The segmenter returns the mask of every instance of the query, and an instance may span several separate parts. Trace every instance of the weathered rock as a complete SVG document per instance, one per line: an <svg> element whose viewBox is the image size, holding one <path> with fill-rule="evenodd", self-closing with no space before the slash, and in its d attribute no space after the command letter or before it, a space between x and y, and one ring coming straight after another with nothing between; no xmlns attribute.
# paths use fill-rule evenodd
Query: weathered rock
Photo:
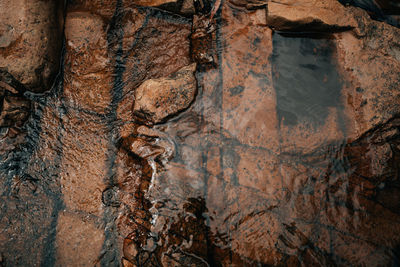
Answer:
<svg viewBox="0 0 400 267"><path fill-rule="evenodd" d="M340 31L350 29L357 26L356 22L349 11L336 0L321 1L315 0L298 1L294 0L279 0L275 1L269 1L268 6L267 24L275 30L286 31L286 30L293 31Z"/></svg>
<svg viewBox="0 0 400 267"><path fill-rule="evenodd" d="M191 64L174 73L167 78L152 79L145 81L142 85L138 87L135 93L135 100L133 110L134 115L151 124L156 124L164 121L168 118L189 107L189 105L193 102L197 92L196 80L194 74L196 68L196 64Z"/></svg>
<svg viewBox="0 0 400 267"><path fill-rule="evenodd" d="M106 24L101 16L87 12L76 11L67 13L65 27L66 42L65 75L64 79L65 83L64 95L66 99L67 105L79 109L84 109L99 113L106 113L112 98L111 92L112 82L112 68L110 64L110 59L108 58Z"/></svg>
<svg viewBox="0 0 400 267"><path fill-rule="evenodd" d="M105 21L110 22L115 12L117 5L118 1L112 0L76 0L68 2L68 8L69 12L80 11L82 11L97 15L98 16L102 17ZM91 19L89 15L89 20Z"/></svg>
<svg viewBox="0 0 400 267"><path fill-rule="evenodd" d="M118 246L111 241L105 241L110 231L104 230L112 224L106 214L119 206L119 191L112 183L110 151L114 149L114 145L111 139L112 128L109 121L102 119L104 115L109 113L112 100L113 72L112 59L108 49L107 30L113 11L115 1L103 1L102 5L97 1L93 1L93 5L85 1L74 1L67 11L65 30L66 47L63 88L62 95L62 104L68 112L60 119L63 125L62 135L59 140L63 143L62 156L58 165L58 175L64 209L58 216L57 225L56 242L57 252L54 260L56 265L97 265L101 264L114 265L107 246L113 246L118 250Z"/></svg>
<svg viewBox="0 0 400 267"><path fill-rule="evenodd" d="M205 45L199 50L213 55L213 69L200 61L196 70L196 79L201 91L196 100L185 98L177 104L170 88L192 84L194 65L190 65L190 19L152 8L135 8L127 1L72 1L68 19L64 87L60 96L52 95L42 110L39 102L40 129L29 133L21 149L8 143L8 139L1 140L0 264L32 266L36 265L173 266L278 266L393 265L399 262L398 246L400 242L399 167L400 154L397 81L399 32L394 28L371 20L362 10L345 8L357 20L354 30L342 33L297 35L277 34L267 27L265 9L248 10L225 0L221 11L211 23L214 29L201 26ZM143 114L141 123L148 119L151 127L140 125L133 118L135 94L149 81L156 82L156 87L147 88L148 102L162 123L156 123ZM312 30L337 30L336 23L305 24ZM8 82L3 86L10 96L20 96L20 90ZM33 149L25 163L19 151ZM10 161L6 150L15 149L15 160ZM180 78L182 68L190 70ZM10 179L8 173L22 173ZM153 102L162 97L160 106Z"/></svg>
<svg viewBox="0 0 400 267"><path fill-rule="evenodd" d="M63 20L64 0L53 1L29 0L1 0L0 5L0 68L13 76L30 90L36 92L42 92L50 89L59 70L62 44Z"/></svg>
<svg viewBox="0 0 400 267"><path fill-rule="evenodd" d="M190 56L190 44L191 24L190 20L161 10L140 8L127 8L123 14L121 14L123 23L122 28L122 52L125 58L124 62L126 71L121 73L124 86L118 87L121 91L122 99L118 104L117 115L119 119L126 123L131 122L133 117L133 109L134 95L137 88L145 81L149 79L155 79L168 76L191 63ZM115 47L117 53L118 47Z"/></svg>
<svg viewBox="0 0 400 267"><path fill-rule="evenodd" d="M164 153L165 150L161 147L154 145L151 144L150 141L146 140L146 138L142 138L140 137L136 138L130 137L132 138L128 138L124 141L127 143L126 146L129 150L137 156L144 159L150 158L154 158L163 153Z"/></svg>
<svg viewBox="0 0 400 267"><path fill-rule="evenodd" d="M355 30L359 36L355 36L350 32L341 33L336 35L336 43L338 59L338 69L345 82L342 92L342 99L348 119L346 122L347 134L351 140L355 140L368 131L387 122L387 121L400 113L400 78L398 74L400 67L400 29L391 26L385 23L371 20L364 10L352 7L349 8L357 19L358 26Z"/></svg>
<svg viewBox="0 0 400 267"><path fill-rule="evenodd" d="M352 5L356 7L360 7L368 12L372 19L383 21L394 26L399 27L400 25L400 6L397 0L371 0L367 1L363 0L339 0L342 4L347 5Z"/></svg>
<svg viewBox="0 0 400 267"><path fill-rule="evenodd" d="M176 0L135 0L134 3L140 6L144 6L153 7L159 6L170 3L175 3L178 1Z"/></svg>
<svg viewBox="0 0 400 267"><path fill-rule="evenodd" d="M208 17L203 16L199 16L195 15L193 18L193 22L191 40L192 53L192 57L193 61L199 63L197 64L215 66L217 62L216 49L215 45L216 43L216 36L213 21L210 21Z"/></svg>
<svg viewBox="0 0 400 267"><path fill-rule="evenodd" d="M29 115L31 104L29 100L23 97L20 93L14 92L14 93L7 90L2 87L2 84L0 84L0 127L20 127L25 122ZM6 84L4 87L9 88Z"/></svg>
<svg viewBox="0 0 400 267"><path fill-rule="evenodd" d="M56 259L57 265L68 266L94 266L98 265L104 239L104 231L100 226L100 224L89 217L80 214L69 212L62 212L58 215L57 230L57 241L56 239L57 252Z"/></svg>

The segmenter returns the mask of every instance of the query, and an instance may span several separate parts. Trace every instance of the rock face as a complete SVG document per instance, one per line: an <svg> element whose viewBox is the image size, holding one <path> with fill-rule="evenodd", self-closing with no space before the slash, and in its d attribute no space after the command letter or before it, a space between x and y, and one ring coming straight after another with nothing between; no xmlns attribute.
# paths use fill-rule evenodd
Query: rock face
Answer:
<svg viewBox="0 0 400 267"><path fill-rule="evenodd" d="M159 123L189 107L189 106L194 100L197 90L194 72L196 68L196 64L192 64L177 71L167 78L151 79L146 81L136 89L135 96L135 100L133 108L133 114L153 124Z"/></svg>
<svg viewBox="0 0 400 267"><path fill-rule="evenodd" d="M65 25L65 50L63 76L51 92L42 95L24 94L32 100L26 101L23 94L27 87L16 74L0 70L1 123L11 129L0 140L0 265L11 266L317 266L391 266L399 263L400 225L400 156L399 29L382 22L374 21L364 10L332 1L267 1L248 0L216 1L211 15L197 14L191 19L163 10L175 5L178 14L187 1L165 2L143 1L141 7L131 1L69 0ZM34 115L20 128L29 107ZM194 1L205 9L208 2ZM26 130L15 136L18 128Z"/></svg>
<svg viewBox="0 0 400 267"><path fill-rule="evenodd" d="M337 1L335 0L322 1L312 0L301 1L291 0L280 0L276 1L270 1L268 4L268 16L267 21L269 26L276 30L286 30L309 31L338 31L353 28L357 25L355 20L348 10Z"/></svg>
<svg viewBox="0 0 400 267"><path fill-rule="evenodd" d="M21 126L25 122L29 115L30 107L30 101L20 96L11 94L7 90L0 96L0 105L2 108L0 115L0 127L8 127Z"/></svg>
<svg viewBox="0 0 400 267"><path fill-rule="evenodd" d="M7 0L2 0L0 3L0 69L7 72L13 76L19 81L29 90L35 92L43 92L50 89L59 70L62 45L63 19L64 0L51 1Z"/></svg>
<svg viewBox="0 0 400 267"><path fill-rule="evenodd" d="M400 67L400 46L399 29L384 23L371 20L364 11L351 7L350 9L357 21L360 37L350 32L346 32L336 35L336 46L339 59L338 62L340 71L345 82L345 86L342 93L343 99L346 103L345 108L350 120L347 123L349 131L348 136L354 140L366 132L385 123L398 114L400 107L400 92L398 89L400 85L400 78L397 71Z"/></svg>

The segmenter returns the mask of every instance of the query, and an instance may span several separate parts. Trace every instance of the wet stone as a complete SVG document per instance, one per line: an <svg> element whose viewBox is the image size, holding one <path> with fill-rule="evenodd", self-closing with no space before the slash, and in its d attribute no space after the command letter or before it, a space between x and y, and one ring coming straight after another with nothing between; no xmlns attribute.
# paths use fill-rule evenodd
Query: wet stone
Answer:
<svg viewBox="0 0 400 267"><path fill-rule="evenodd" d="M277 1L271 1L268 3L267 24L275 30L284 31L304 31L308 32L313 31L330 31L328 32L348 30L357 26L355 19L352 17L350 12L336 0L321 1L315 0L298 1L292 0L279 0Z"/></svg>
<svg viewBox="0 0 400 267"><path fill-rule="evenodd" d="M2 96L0 96L0 127L21 127L28 117L30 113L31 107L31 102L27 99L22 96L13 94L6 90Z"/></svg>
<svg viewBox="0 0 400 267"><path fill-rule="evenodd" d="M195 15L193 18L192 33L191 37L192 57L193 61L199 64L209 66L214 66L217 64L216 47L215 48L216 40L215 25L215 21L213 21L207 16L201 16Z"/></svg>
<svg viewBox="0 0 400 267"><path fill-rule="evenodd" d="M196 64L192 64L172 74L167 78L151 79L146 81L138 87L135 93L135 100L133 108L133 112L139 119L151 124L161 123L170 117L187 108L193 102L197 92L196 81L194 75Z"/></svg>
<svg viewBox="0 0 400 267"><path fill-rule="evenodd" d="M2 0L0 3L0 68L13 76L30 91L39 92L43 92L50 89L59 70L63 37L64 0L53 1L29 0Z"/></svg>
<svg viewBox="0 0 400 267"><path fill-rule="evenodd" d="M109 188L103 191L102 196L102 200L103 204L107 206L118 207L120 206L119 196L118 193L119 193L117 188L113 187L111 188Z"/></svg>
<svg viewBox="0 0 400 267"><path fill-rule="evenodd" d="M70 0L66 26L66 45L64 87L48 96L35 96L34 114L24 126L29 132L17 136L15 144L6 138L0 140L1 161L0 176L0 266L216 266L338 266L396 265L399 261L400 227L399 182L400 156L398 94L398 29L385 23L373 21L364 10L338 5L331 1L270 1L268 19L264 2L232 0L215 3L211 14L207 2L178 1L176 7L207 15L187 18L164 11L170 5L150 1L140 8L130 1ZM2 71L2 107L12 110L21 104L25 85L18 87L18 79ZM267 26L267 21L281 31L311 30L320 34L276 33ZM24 120L10 111L12 119Z"/></svg>

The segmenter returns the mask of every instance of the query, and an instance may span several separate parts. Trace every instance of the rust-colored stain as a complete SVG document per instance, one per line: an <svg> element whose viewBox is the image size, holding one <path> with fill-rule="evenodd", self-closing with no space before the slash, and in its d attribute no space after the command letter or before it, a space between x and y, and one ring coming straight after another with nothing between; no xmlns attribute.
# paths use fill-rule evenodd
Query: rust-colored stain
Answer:
<svg viewBox="0 0 400 267"><path fill-rule="evenodd" d="M397 266L400 261L400 77L400 29L395 28L394 17L382 8L384 23L363 9L341 4L337 0L215 1L87 1L0 1L0 80L0 266L340 266ZM385 7L394 3L379 0L377 6Z"/></svg>

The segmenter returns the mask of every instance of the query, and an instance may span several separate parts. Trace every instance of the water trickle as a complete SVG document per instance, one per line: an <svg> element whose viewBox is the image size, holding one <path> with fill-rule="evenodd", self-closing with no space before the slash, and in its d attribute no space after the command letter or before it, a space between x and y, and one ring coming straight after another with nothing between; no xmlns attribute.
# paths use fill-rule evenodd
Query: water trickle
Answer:
<svg viewBox="0 0 400 267"><path fill-rule="evenodd" d="M245 3L222 2L210 19L206 13L191 19L154 8L133 6L125 1L71 1L66 20L66 43L63 69L53 89L42 95L27 93L23 96L31 102L31 113L25 124L0 140L0 265L11 266L57 265L150 266L332 266L395 264L399 263L400 225L399 201L400 187L400 123L397 106L387 99L396 100L396 46L386 47L395 42L397 28L369 21L365 36L357 35L348 27L341 27L339 33L294 33L275 32L266 25L264 2L255 3L256 9L242 9ZM139 103L138 88L152 82L157 85ZM187 66L192 70L188 79L176 79ZM162 89L167 92L162 104L157 99Z"/></svg>

